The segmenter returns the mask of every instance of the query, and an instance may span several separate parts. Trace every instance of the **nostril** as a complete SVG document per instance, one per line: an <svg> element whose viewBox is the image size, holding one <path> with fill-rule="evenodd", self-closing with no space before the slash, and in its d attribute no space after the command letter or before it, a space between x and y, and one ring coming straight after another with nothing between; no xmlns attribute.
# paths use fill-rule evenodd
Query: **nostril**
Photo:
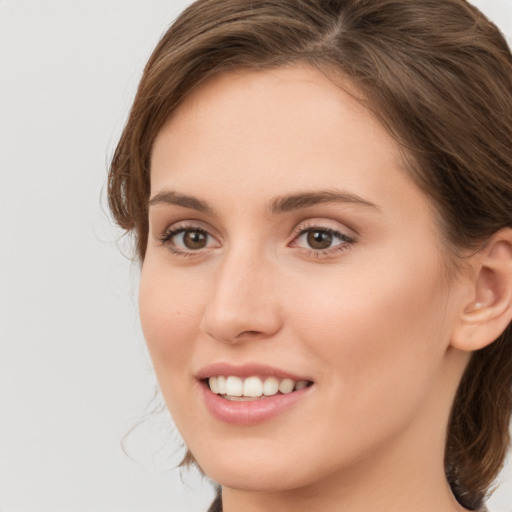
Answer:
<svg viewBox="0 0 512 512"><path fill-rule="evenodd" d="M249 331L245 331L239 334L238 337L247 336L255 336L261 334L261 333L255 330L247 330Z"/></svg>

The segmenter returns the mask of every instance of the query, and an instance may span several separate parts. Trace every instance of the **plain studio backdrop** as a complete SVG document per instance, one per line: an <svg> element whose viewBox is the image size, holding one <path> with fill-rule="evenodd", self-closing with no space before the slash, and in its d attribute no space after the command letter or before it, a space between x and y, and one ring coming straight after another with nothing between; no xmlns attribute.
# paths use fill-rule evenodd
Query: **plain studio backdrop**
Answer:
<svg viewBox="0 0 512 512"><path fill-rule="evenodd" d="M126 438L127 457L120 446L123 437L158 401L151 402L156 383L137 320L137 266L121 255L119 249L129 250L107 216L104 195L107 164L121 130L145 62L161 34L188 2L184 0L0 0L1 281L0 436L0 512L204 512L213 495L211 486L194 472L181 473L175 467L184 452L165 412L153 414ZM476 3L512 38L512 0L481 0ZM502 474L500 487L490 502L495 511L512 512L512 473L509 466Z"/></svg>

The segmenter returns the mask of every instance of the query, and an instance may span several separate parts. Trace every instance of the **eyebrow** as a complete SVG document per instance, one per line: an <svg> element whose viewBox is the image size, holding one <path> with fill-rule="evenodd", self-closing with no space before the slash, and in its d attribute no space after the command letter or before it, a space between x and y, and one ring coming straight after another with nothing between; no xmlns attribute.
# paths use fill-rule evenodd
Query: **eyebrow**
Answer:
<svg viewBox="0 0 512 512"><path fill-rule="evenodd" d="M280 213L292 211L320 204L333 203L344 203L355 204L374 209L378 211L379 209L377 205L354 194L347 192L334 189L335 190L326 190L311 192L300 193L288 196L277 197L271 201L268 208L271 213L276 215Z"/></svg>
<svg viewBox="0 0 512 512"><path fill-rule="evenodd" d="M186 195L167 190L162 190L149 200L148 206L153 206L162 204L171 205L175 205L190 209L193 209L208 214L213 214L212 208L205 202L193 196Z"/></svg>
<svg viewBox="0 0 512 512"><path fill-rule="evenodd" d="M273 199L268 203L267 208L270 213L275 215L321 204L334 203L355 204L370 208L379 211L379 206L356 195L348 192L336 190L320 190L322 191L306 192L285 196L279 196ZM214 211L206 202L195 197L168 190L162 190L149 200L149 206L164 204L169 205L175 205L213 215Z"/></svg>

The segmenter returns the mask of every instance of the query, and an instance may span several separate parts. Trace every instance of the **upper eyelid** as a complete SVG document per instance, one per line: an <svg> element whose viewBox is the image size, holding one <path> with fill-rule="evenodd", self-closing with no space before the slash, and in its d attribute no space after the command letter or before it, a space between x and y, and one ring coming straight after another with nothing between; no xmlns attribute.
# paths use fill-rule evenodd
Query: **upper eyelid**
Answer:
<svg viewBox="0 0 512 512"><path fill-rule="evenodd" d="M196 229L207 233L218 240L220 236L217 231L214 229L207 223L198 219L185 219L187 220L176 221L171 223L167 223L162 229L155 229L154 232L158 238L160 238L170 231L191 230Z"/></svg>
<svg viewBox="0 0 512 512"><path fill-rule="evenodd" d="M212 250L212 247L206 247L195 250L181 247L174 242L173 243L173 238L187 231L193 231L202 232L218 243L218 239L213 236L209 231L197 225L178 225L181 223L173 223L166 228L161 234L157 235L159 245L163 247L172 254L183 257L188 256L192 257L196 256L198 257Z"/></svg>
<svg viewBox="0 0 512 512"><path fill-rule="evenodd" d="M294 236L290 243L293 244L292 247L296 245L298 240L302 237L309 231L321 231L326 232L331 234L340 240L340 243L335 244L332 246L325 249L317 249L309 248L302 247L302 249L316 252L327 252L332 251L341 246L350 246L356 242L356 238L345 234L338 230L331 229L313 228L315 227L301 230Z"/></svg>
<svg viewBox="0 0 512 512"><path fill-rule="evenodd" d="M352 240L356 237L354 237L349 235L338 229L325 227L321 226L312 226L310 227L304 228L297 230L296 234L294 235L294 239L306 233L311 231L315 231L329 233L344 239L344 238Z"/></svg>
<svg viewBox="0 0 512 512"><path fill-rule="evenodd" d="M314 256L319 259L324 259L333 258L349 249L356 243L355 239L336 230L317 227L311 227L298 230L297 234L293 236L292 240L286 244L287 247L294 248L305 256ZM178 246L171 242L172 238L187 230L193 230L202 231L215 240L217 240L208 232L196 227L190 226L188 227L175 227L170 233L170 227L159 239L160 245L177 257L183 257L187 256L192 257L200 257L206 255L214 249L222 248L222 245L215 247L205 247L197 250L184 248ZM298 246L297 240L307 232L314 229L332 232L341 242L324 249L319 249Z"/></svg>
<svg viewBox="0 0 512 512"><path fill-rule="evenodd" d="M309 230L317 229L339 234L344 238L354 240L360 236L356 230L334 219L320 218L309 218L295 224L289 236L289 243L296 239L300 234ZM205 232L218 241L222 241L222 236L218 231L208 223L199 219L184 219L167 224L163 229L154 231L157 239L161 241L170 231L177 232L184 230L191 230L196 229ZM338 226L333 226L334 223Z"/></svg>
<svg viewBox="0 0 512 512"><path fill-rule="evenodd" d="M359 237L359 232L355 229L342 222L333 219L319 218L310 218L299 223L295 226L291 234L291 236L297 237L302 232L315 229L329 231L329 232L338 233L341 235L351 239L355 239ZM336 226L331 225L335 222Z"/></svg>

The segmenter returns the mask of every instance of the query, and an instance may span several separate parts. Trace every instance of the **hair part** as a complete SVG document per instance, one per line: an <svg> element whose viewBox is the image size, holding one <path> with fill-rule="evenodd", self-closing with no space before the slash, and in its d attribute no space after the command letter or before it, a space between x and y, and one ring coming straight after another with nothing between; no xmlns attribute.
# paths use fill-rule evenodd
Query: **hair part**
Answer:
<svg viewBox="0 0 512 512"><path fill-rule="evenodd" d="M147 245L151 152L153 142L166 120L195 87L219 73L234 70L261 70L301 63L312 65L334 80L340 76L362 94L359 100L376 116L403 149L410 178L433 200L446 246L454 253L477 249L499 230L512 225L512 56L503 35L485 16L464 0L201 0L188 7L164 35L147 63L127 123L113 157L109 175L109 204L115 220L124 229L135 233L137 256L143 261ZM446 474L462 506L478 508L502 466L509 443L509 424L512 406L512 333L510 325L498 340L473 355L463 377L455 399L448 430L445 458ZM183 462L194 461L189 451Z"/></svg>

